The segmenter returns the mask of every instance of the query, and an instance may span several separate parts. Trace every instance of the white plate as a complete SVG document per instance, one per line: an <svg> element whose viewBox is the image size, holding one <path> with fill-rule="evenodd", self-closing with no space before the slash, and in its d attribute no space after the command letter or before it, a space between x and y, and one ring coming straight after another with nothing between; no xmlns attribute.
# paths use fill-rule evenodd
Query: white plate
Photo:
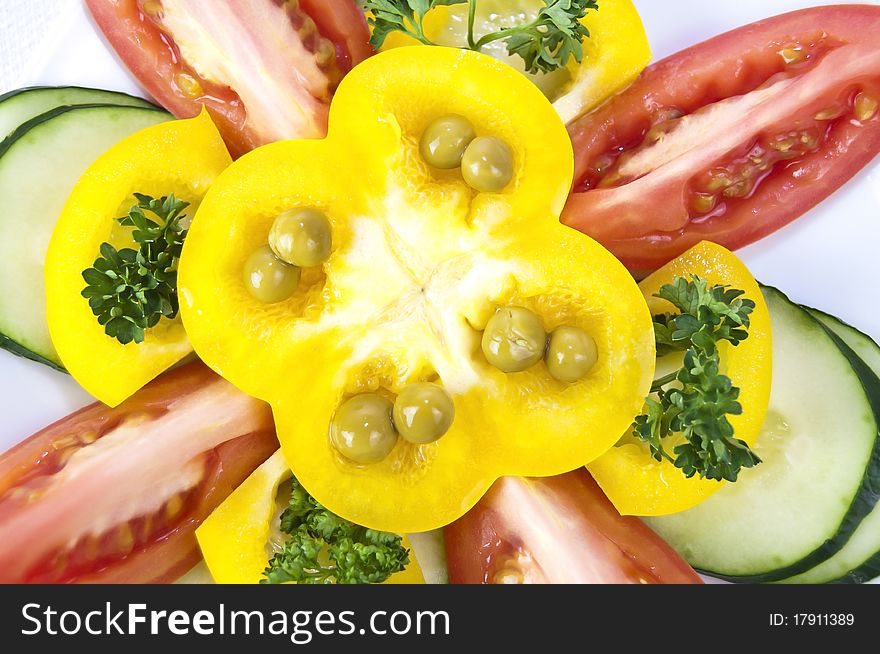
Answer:
<svg viewBox="0 0 880 654"><path fill-rule="evenodd" d="M880 340L880 316L876 253L880 240L880 160L876 160L845 187L798 221L739 253L759 280L777 286L797 301L829 311ZM134 79L122 68L89 19L81 3L70 1L47 34L45 45L20 86L39 84L82 85L141 94ZM90 397L68 377L0 350L0 415L3 419L0 440L0 451L90 401ZM743 0L733 3L720 3L703 0L677 0L673 3L654 0L637 0L656 59L742 24L780 13L817 4L806 0Z"/></svg>

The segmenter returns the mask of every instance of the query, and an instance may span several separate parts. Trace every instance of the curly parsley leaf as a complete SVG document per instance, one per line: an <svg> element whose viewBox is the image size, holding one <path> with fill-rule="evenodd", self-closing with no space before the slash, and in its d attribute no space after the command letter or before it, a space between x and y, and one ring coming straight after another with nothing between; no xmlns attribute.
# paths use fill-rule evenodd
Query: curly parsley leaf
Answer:
<svg viewBox="0 0 880 654"><path fill-rule="evenodd" d="M662 286L656 297L666 300L679 310L679 314L664 314L653 317L659 357L677 351L684 351L693 346L707 353L714 351L718 342L727 341L734 346L748 337L749 317L755 307L755 303L743 297L743 291L720 285L709 286L707 281L697 276L692 276L689 280L678 276L672 283Z"/></svg>
<svg viewBox="0 0 880 654"><path fill-rule="evenodd" d="M487 43L500 39L504 40L509 53L520 56L524 60L526 71L532 73L540 71L547 73L566 66L572 58L579 63L583 61L583 40L589 37L589 31L580 21L586 14L589 9L598 9L598 4L593 0L545 0L546 6L540 10L534 21L520 27L505 29L485 36L477 42L478 49Z"/></svg>
<svg viewBox="0 0 880 654"><path fill-rule="evenodd" d="M311 497L298 481L294 479L288 506L281 514L281 530L289 536L278 552L274 555L264 573L265 579L261 582L272 584L293 582L303 584L321 584L325 583L354 584L383 583L394 573L404 570L409 563L409 551L403 547L401 537L395 534L371 530L347 521L332 513Z"/></svg>
<svg viewBox="0 0 880 654"><path fill-rule="evenodd" d="M566 66L572 58L579 63L584 59L583 40L589 37L589 30L580 22L589 10L598 10L597 0L544 0L545 6L540 9L533 20L522 25L502 29L485 35L477 40L474 34L474 19L478 0L362 0L361 4L364 10L372 12L369 22L372 28L371 43L375 49L381 48L390 32L400 31L427 45L435 44L424 34L423 23L425 15L436 6L469 4L468 39L468 49L479 51L487 44L499 40L504 41L509 53L523 58L527 73L550 72Z"/></svg>
<svg viewBox="0 0 880 654"><path fill-rule="evenodd" d="M428 45L432 44L424 35L422 24L425 16L429 11L437 6L447 6L467 3L469 0L366 0L361 2L362 10L371 12L372 16L368 18L371 28L371 43L376 50L381 48L389 34L398 31L402 32Z"/></svg>
<svg viewBox="0 0 880 654"><path fill-rule="evenodd" d="M650 446L651 455L658 460L666 459L682 470L687 478L698 474L702 478L735 481L741 469L756 466L761 460L744 441L736 438L728 416L742 414L742 407L738 401L740 389L734 386L731 379L720 372L720 359L717 344L724 340L735 346L748 337L749 317L755 307L754 301L743 298L745 292L720 285L709 286L705 280L693 275L690 279L676 277L672 284L664 285L656 296L670 302L680 313L654 316L654 326L658 357L675 352L684 352L682 368L655 381L651 389L658 398L647 397L644 412L633 423L633 435ZM680 434L684 441L673 447L671 455L664 446L663 440L674 434Z"/></svg>
<svg viewBox="0 0 880 654"><path fill-rule="evenodd" d="M320 562L319 557L324 548L324 543L319 539L312 537L304 525L290 532L291 537L285 542L281 550L274 555L264 573L265 577L260 583L277 584L293 582L303 584L314 584L327 583L332 577L334 571Z"/></svg>
<svg viewBox="0 0 880 654"><path fill-rule="evenodd" d="M175 318L179 308L177 294L177 265L187 232L182 222L186 216L182 213L190 204L177 199L173 194L158 199L135 193L136 203L124 217L116 219L121 226L133 227L131 235L139 249L125 248L118 250L108 242L100 245L100 257L82 275L87 285L81 294L88 300L90 308L107 334L123 344L144 342L145 330L156 325L162 317ZM156 217L159 222L147 217L146 211Z"/></svg>

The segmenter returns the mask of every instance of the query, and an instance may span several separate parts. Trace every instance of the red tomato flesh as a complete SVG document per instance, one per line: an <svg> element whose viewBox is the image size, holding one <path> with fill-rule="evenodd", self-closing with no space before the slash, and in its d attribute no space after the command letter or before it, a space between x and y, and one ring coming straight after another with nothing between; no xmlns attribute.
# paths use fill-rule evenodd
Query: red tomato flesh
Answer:
<svg viewBox="0 0 880 654"><path fill-rule="evenodd" d="M150 95L180 119L197 115L203 105L208 109L235 157L263 144L287 138L317 138L325 135L330 99L343 75L372 52L365 18L353 0L303 0L299 3L265 0L85 0L95 20L113 48Z"/></svg>
<svg viewBox="0 0 880 654"><path fill-rule="evenodd" d="M0 583L158 583L175 581L201 559L194 533L197 526L257 467L278 448L269 406L246 396L197 362L163 375L115 409L95 403L37 433L0 456Z"/></svg>
<svg viewBox="0 0 880 654"><path fill-rule="evenodd" d="M538 583L701 583L700 578L688 564L638 518L620 515L584 468L557 477L539 478L501 477L469 513L444 529L450 582L463 584Z"/></svg>
<svg viewBox="0 0 880 654"><path fill-rule="evenodd" d="M748 25L687 49L649 67L631 87L602 107L569 125L576 157L575 188L563 215L563 222L599 240L636 273L656 269L705 238L734 249L758 240L794 220L836 190L880 152L880 6L846 5L801 10Z"/></svg>
<svg viewBox="0 0 880 654"><path fill-rule="evenodd" d="M373 48L369 41L369 32L364 14L356 2L349 0L299 0L300 9L313 19L317 25L319 33L336 44L338 65L343 72L349 72L356 64L373 55Z"/></svg>

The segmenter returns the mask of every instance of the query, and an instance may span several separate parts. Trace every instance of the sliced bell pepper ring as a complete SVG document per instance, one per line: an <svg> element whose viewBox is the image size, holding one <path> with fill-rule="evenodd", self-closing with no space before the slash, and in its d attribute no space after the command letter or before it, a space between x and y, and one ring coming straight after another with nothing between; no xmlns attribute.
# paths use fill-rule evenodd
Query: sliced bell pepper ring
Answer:
<svg viewBox="0 0 880 654"><path fill-rule="evenodd" d="M553 101L554 107L564 122L568 123L598 107L602 103L629 86L652 60L652 54L644 26L636 8L630 0L603 0L598 11L588 12L583 22L590 31L590 36L584 43L584 56L581 65L573 61L568 65L572 80Z"/></svg>
<svg viewBox="0 0 880 654"><path fill-rule="evenodd" d="M582 466L609 449L640 409L654 371L654 341L649 312L635 282L615 258L590 238L560 224L558 218L571 183L572 149L563 125L542 93L514 70L484 54L435 46L392 49L361 64L342 82L331 106L329 136L324 140L287 141L265 146L241 158L221 175L202 203L186 242L180 264L181 313L198 356L239 388L272 404L283 453L298 480L324 507L353 522L383 531L405 533L432 530L462 516L500 475L552 476ZM454 399L455 419L449 432L433 444L415 445L400 439L384 461L360 466L342 457L331 444L328 430L339 405L353 394L373 391L393 396L411 382L441 383ZM513 305L528 307L541 317L548 332L563 323L585 329L597 343L598 362L584 379L571 385L552 379L542 362L523 372L506 374L488 364L480 349L481 333L498 307ZM265 245L276 215L293 207L318 207L330 218L333 250L321 267L304 269L298 291L288 300L267 306L249 295L242 276L248 255ZM514 152L514 179L502 193L477 193L465 184L460 172L431 170L419 157L419 136L431 121L450 112L468 117L479 134L502 138Z"/></svg>
<svg viewBox="0 0 880 654"><path fill-rule="evenodd" d="M117 143L89 167L75 186L56 225L47 252L44 270L47 296L47 316L50 336L64 366L84 389L109 406L116 406L148 382L192 352L179 317L173 320L163 319L154 328L147 330L145 342L124 344L106 334L81 292L86 286L81 273L93 265L105 241L118 248L135 247L129 229L119 225L115 219L127 214L136 201L133 194L138 193L159 197L171 194L190 203L186 215L193 216L203 196L216 178L232 161L211 117L204 111L193 119L165 122L138 132Z"/></svg>
<svg viewBox="0 0 880 654"><path fill-rule="evenodd" d="M633 82L651 60L651 51L641 19L631 0L603 0L598 11L589 11L581 22L588 28L590 36L583 43L584 53L581 64L572 58L564 71L529 76L550 98L563 121L567 123L595 108ZM467 45L467 26L468 7L464 5L445 6L439 5L427 14L422 25L426 38L439 45L462 47ZM524 22L546 4L540 0L481 0L477 5L477 31L479 35L513 24L512 19L521 15ZM489 46L493 54L521 70L525 67L523 61L518 55L508 55L506 45L499 41ZM417 44L417 40L401 32L392 32L386 39L382 50Z"/></svg>
<svg viewBox="0 0 880 654"><path fill-rule="evenodd" d="M213 578L217 583L234 584L246 584L259 583L267 566L270 556L268 547L271 529L271 521L276 513L276 499L280 485L291 478L291 472L280 449L256 470L195 531L204 559ZM386 583L395 584L425 584L423 573L405 538L403 545L411 551L409 564L406 569L393 575Z"/></svg>
<svg viewBox="0 0 880 654"><path fill-rule="evenodd" d="M751 315L747 338L734 347L726 341L719 344L722 373L728 376L740 390L739 401L743 408L742 414L728 416L736 437L753 446L759 435L768 406L771 384L771 329L769 312L756 282L747 268L734 254L719 245L704 240L642 281L640 286L653 316L674 310L667 301L654 297L662 285L672 282L675 277L699 276L712 284L726 285L746 292L744 297L755 302L755 308ZM587 466L590 472L620 513L626 515L662 515L686 510L703 501L720 489L722 482L695 477L689 478L665 459L658 462L651 456L648 446L627 435L614 447Z"/></svg>

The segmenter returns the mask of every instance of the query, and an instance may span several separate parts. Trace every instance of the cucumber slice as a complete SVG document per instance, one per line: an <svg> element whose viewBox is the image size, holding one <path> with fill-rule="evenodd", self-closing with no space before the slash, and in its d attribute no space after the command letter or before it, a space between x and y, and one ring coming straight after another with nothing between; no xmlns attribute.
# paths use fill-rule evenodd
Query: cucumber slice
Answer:
<svg viewBox="0 0 880 654"><path fill-rule="evenodd" d="M448 584L448 572L443 531L442 528L428 532L412 533L407 535L414 554L418 561L427 584Z"/></svg>
<svg viewBox="0 0 880 654"><path fill-rule="evenodd" d="M779 290L763 287L763 293L770 309L773 331L773 382L767 419L755 448L764 463L742 472L739 482L727 484L707 501L683 513L647 519L648 523L694 566L710 575L737 581L778 581L807 571L840 551L877 500L876 488L880 482L880 440L877 435L880 412L880 381L848 346L803 309L791 302Z"/></svg>
<svg viewBox="0 0 880 654"><path fill-rule="evenodd" d="M103 105L79 105L56 108L24 123L0 144L0 347L19 355L61 369L61 363L52 345L47 328L43 268L45 254L53 229L68 196L79 178L93 161L111 146L128 135L146 127L170 119L170 115L156 108L122 107Z"/></svg>
<svg viewBox="0 0 880 654"><path fill-rule="evenodd" d="M119 92L71 86L72 87L30 87L0 95L0 140L26 121L57 107L69 105L94 104L110 104L120 106L135 106L147 108L158 108L146 100Z"/></svg>
<svg viewBox="0 0 880 654"><path fill-rule="evenodd" d="M800 575L786 579L781 583L863 583L880 575L880 504L877 504L868 516L864 518L843 548L831 558L806 572ZM876 374L880 377L880 346L865 334L835 317L815 309L804 307L819 321L843 340L872 370Z"/></svg>

